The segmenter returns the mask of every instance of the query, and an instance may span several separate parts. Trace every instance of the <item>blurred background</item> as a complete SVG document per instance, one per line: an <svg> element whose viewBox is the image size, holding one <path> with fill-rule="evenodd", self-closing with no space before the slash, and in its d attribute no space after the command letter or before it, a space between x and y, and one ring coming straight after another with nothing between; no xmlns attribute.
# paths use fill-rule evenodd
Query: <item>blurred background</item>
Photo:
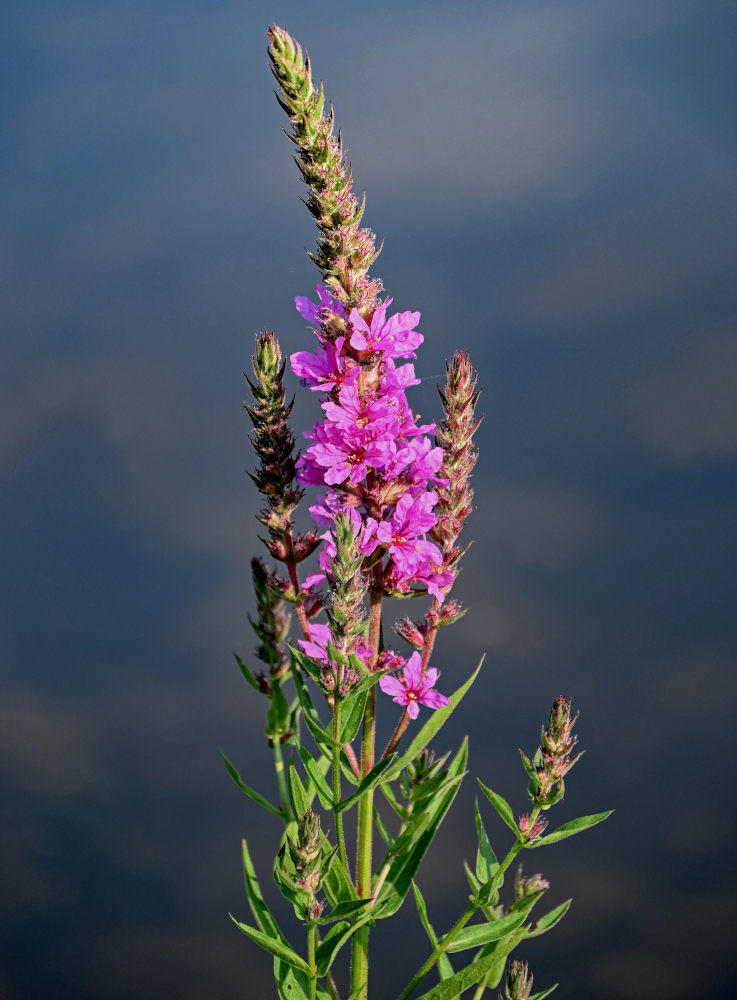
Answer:
<svg viewBox="0 0 737 1000"><path fill-rule="evenodd" d="M304 251L315 239L266 65L266 27L275 19L305 44L333 102L359 188L367 190L366 224L387 241L375 270L400 309L420 309L424 336L412 405L428 420L438 414L435 386L453 349L470 350L484 388L471 548L456 590L470 611L435 647L444 692L457 688L485 651L484 673L436 747L448 750L469 732L472 771L523 810L526 798L517 747L533 752L554 696L573 695L584 756L552 821L617 807L605 825L529 858L552 882L549 903L575 898L565 923L524 950L540 989L559 981L561 998L731 998L735 973L732 760L737 688L737 519L737 237L735 71L737 9L731 0L507 0L350 4L211 0L8 2L0 11L0 231L2 600L0 610L0 776L2 783L0 996L5 1000L271 998L270 961L227 920L248 915L240 874L240 837L248 834L268 899L288 922L269 874L279 828L230 782L217 752L221 746L253 786L273 794L261 704L235 668L232 649L252 663L250 558L258 549L244 380L256 330L275 328L287 354L312 343L292 296L311 293L319 275ZM473 778L469 778L419 877L435 926L444 930L466 904L462 860L474 857ZM373 969L377 998L395 996L426 953L411 901L392 925L380 927ZM316 419L316 399L305 390L294 411L297 430ZM485 812L492 843L506 850L505 827ZM385 698L383 724L388 734L397 716Z"/></svg>

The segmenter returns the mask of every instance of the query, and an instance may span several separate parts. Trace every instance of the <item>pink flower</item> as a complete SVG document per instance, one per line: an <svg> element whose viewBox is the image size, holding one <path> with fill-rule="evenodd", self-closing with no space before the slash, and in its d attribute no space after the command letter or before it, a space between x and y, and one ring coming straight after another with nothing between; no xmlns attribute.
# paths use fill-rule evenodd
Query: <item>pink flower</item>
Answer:
<svg viewBox="0 0 737 1000"><path fill-rule="evenodd" d="M420 653L414 652L407 661L401 678L387 676L380 679L379 684L382 690L393 698L395 703L406 706L409 716L413 719L417 719L420 703L433 710L450 704L450 699L432 688L439 675L438 669L431 668L422 676Z"/></svg>

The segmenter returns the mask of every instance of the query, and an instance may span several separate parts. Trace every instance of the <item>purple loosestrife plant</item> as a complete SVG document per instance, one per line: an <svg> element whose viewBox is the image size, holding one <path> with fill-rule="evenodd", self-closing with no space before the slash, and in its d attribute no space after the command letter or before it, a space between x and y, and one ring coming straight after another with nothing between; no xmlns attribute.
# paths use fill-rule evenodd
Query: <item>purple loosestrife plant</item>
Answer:
<svg viewBox="0 0 737 1000"><path fill-rule="evenodd" d="M344 956L351 955L347 1000L367 1000L371 926L395 914L411 891L429 943L429 955L413 976L398 973L396 1000L452 1000L474 987L474 1000L495 989L506 975L506 997L539 1000L551 990L530 997L532 978L524 961L509 958L517 945L550 929L566 913L570 900L535 920L531 913L550 885L540 873L526 878L519 867L507 902L502 902L505 874L519 853L568 837L602 821L609 813L584 816L546 834L545 812L563 798L564 777L576 761L570 700L557 697L535 755L523 758L531 810L518 817L502 797L480 782L481 793L512 833L512 844L500 862L494 854L477 801L475 814L478 848L474 869L466 867L470 903L447 932L436 934L416 879L425 854L466 773L467 744L437 759L429 746L475 680L482 663L451 696L435 688L440 671L430 664L437 632L465 614L460 602L449 597L465 550L458 542L474 501L469 479L475 463L477 376L467 355L458 351L448 363L439 424L418 424L406 395L419 382L413 362L423 342L418 311L389 312L393 299L381 299L382 283L368 274L379 252L372 232L360 226L362 213L323 92L313 85L308 57L284 29L269 28L269 53L280 105L288 115L296 162L308 187L306 203L319 228L319 241L312 258L323 275L314 297L296 296L296 309L313 330L312 348L292 354L289 365L302 386L319 395L320 414L297 457L284 386L285 362L273 332L257 336L249 412L258 464L252 479L266 501L258 518L269 534L263 540L276 567L254 558L256 655L266 667L255 672L236 656L242 675L266 700L266 737L273 750L279 800L276 805L251 788L227 758L225 764L241 791L283 822L273 878L307 933L304 947L278 925L263 897L245 840L243 844L245 883L253 924L233 921L250 939L273 956L276 993L283 1000L339 1000ZM395 623L394 632L411 648L409 654L385 647L382 610L385 597L425 599L424 615ZM394 713L393 702L403 708L384 753L376 753L376 711ZM311 527L297 531L292 517L311 487ZM355 807L356 842L348 847L343 818ZM373 805L378 792L395 819L387 824ZM312 555L317 561L305 574L302 564ZM294 616L300 632L289 640Z"/></svg>

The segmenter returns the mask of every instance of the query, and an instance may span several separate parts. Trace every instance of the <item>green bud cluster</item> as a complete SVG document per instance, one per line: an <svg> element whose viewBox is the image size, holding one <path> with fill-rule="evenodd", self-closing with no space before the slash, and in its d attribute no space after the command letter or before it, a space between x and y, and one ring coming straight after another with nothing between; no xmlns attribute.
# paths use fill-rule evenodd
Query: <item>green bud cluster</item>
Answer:
<svg viewBox="0 0 737 1000"><path fill-rule="evenodd" d="M577 742L578 737L573 735L572 730L578 716L570 716L571 700L560 695L554 702L551 710L548 727L542 727L540 745L531 761L524 753L521 754L523 765L530 778L528 789L533 804L543 809L548 809L564 798L565 788L564 777L581 757L581 752L571 759L571 754Z"/></svg>
<svg viewBox="0 0 737 1000"><path fill-rule="evenodd" d="M358 538L354 536L352 523L347 514L339 514L334 520L334 534L336 545L336 554L331 561L331 571L328 577L330 599L326 612L336 647L344 656L354 651L354 637L363 631L365 623L364 599L367 589L366 577L362 570L363 556L359 548Z"/></svg>
<svg viewBox="0 0 737 1000"><path fill-rule="evenodd" d="M372 311L383 285L378 279L368 279L367 271L379 255L373 232L360 226L365 204L365 197L360 203L353 192L351 170L344 160L341 136L333 136L334 115L332 110L325 116L325 99L322 84L318 92L312 82L309 57L284 29L272 25L269 30L269 55L273 74L278 84L277 100L289 117L291 131L285 131L298 150L294 157L310 193L305 201L320 230L316 253L309 255L319 268L334 295L349 306L356 306L363 314Z"/></svg>
<svg viewBox="0 0 737 1000"><path fill-rule="evenodd" d="M253 584L257 603L258 616L255 621L249 616L250 623L260 641L256 651L257 657L269 667L269 673L272 680L280 680L289 669L289 654L286 643L289 633L291 617L287 610L287 604L275 591L268 571L262 559L254 558L251 563ZM270 694L270 681L263 673L258 679L265 692Z"/></svg>
<svg viewBox="0 0 737 1000"><path fill-rule="evenodd" d="M473 416L480 392L476 390L477 375L467 354L457 352L446 364L447 373L444 391L438 390L445 415L436 432L436 444L444 450L443 462L438 475L449 480L449 486L438 488L438 503L435 509L438 521L428 534L442 548L444 559L444 569L454 571L464 551L455 546L466 518L472 510L473 492L470 486L470 476L479 456L472 443L473 436L481 421Z"/></svg>
<svg viewBox="0 0 737 1000"><path fill-rule="evenodd" d="M327 841L321 830L319 815L309 808L299 820L296 840L287 835L281 852L278 872L279 880L283 886L289 889L293 899L304 911L304 917L309 920L317 920L322 910L322 904L317 901L316 896L321 887L327 863L326 857Z"/></svg>
<svg viewBox="0 0 737 1000"><path fill-rule="evenodd" d="M529 971L527 962L515 959L509 965L507 969L505 992L506 1000L528 1000L532 989L533 977Z"/></svg>

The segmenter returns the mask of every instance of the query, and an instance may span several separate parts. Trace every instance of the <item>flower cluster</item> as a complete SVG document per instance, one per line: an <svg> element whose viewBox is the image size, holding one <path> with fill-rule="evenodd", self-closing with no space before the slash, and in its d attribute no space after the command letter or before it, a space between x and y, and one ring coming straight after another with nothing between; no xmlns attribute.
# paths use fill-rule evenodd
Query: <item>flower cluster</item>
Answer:
<svg viewBox="0 0 737 1000"><path fill-rule="evenodd" d="M317 353L299 352L291 356L292 369L305 386L327 393L322 404L324 416L306 436L312 442L297 462L297 480L304 485L329 486L329 490L310 509L317 524L330 529L337 514L344 511L351 517L362 555L381 569L380 586L383 592L403 596L413 591L430 592L441 602L454 574L442 571L442 551L425 536L438 522L434 509L439 500L435 486L447 486L449 481L438 476L443 460L443 447L434 446L428 435L435 425L418 425L406 400L405 389L418 383L412 363L397 363L413 357L423 338L417 330L419 312L403 312L387 316L389 299L366 318L354 307L349 312L320 285L317 304L300 296L295 301L301 316L320 327L315 330L320 348ZM331 529L322 536L326 544L320 555L320 569L327 574L336 551ZM321 578L318 574L308 580L313 587Z"/></svg>

